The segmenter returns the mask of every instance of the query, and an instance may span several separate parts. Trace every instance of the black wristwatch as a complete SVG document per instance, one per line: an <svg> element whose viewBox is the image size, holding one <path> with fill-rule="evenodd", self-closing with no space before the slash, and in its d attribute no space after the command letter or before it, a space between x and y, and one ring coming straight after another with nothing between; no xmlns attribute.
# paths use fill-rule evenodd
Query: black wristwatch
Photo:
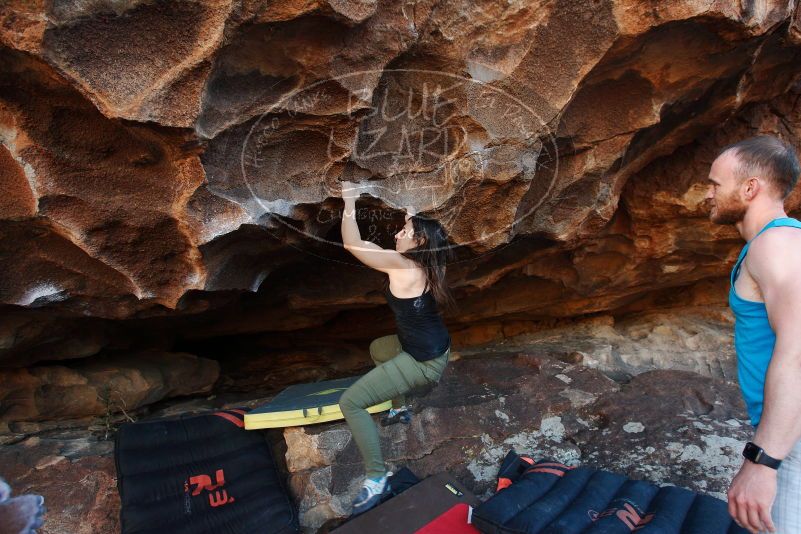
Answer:
<svg viewBox="0 0 801 534"><path fill-rule="evenodd" d="M782 461L774 458L766 454L763 449L752 442L748 442L745 446L742 455L748 460L754 463L764 465L773 469L778 469L782 462Z"/></svg>

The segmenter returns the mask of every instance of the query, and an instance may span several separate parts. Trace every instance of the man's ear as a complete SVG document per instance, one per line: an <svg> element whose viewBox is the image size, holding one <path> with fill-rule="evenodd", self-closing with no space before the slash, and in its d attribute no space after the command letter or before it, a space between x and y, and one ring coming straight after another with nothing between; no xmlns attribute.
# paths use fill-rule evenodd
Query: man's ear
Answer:
<svg viewBox="0 0 801 534"><path fill-rule="evenodd" d="M755 177L750 177L746 179L743 192L746 200L753 200L757 195L761 189L761 183L759 178Z"/></svg>

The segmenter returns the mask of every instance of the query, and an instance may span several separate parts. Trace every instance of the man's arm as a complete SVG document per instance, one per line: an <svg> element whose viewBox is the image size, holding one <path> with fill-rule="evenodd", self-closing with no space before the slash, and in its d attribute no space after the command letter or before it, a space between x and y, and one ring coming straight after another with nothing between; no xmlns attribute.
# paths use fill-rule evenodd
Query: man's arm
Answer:
<svg viewBox="0 0 801 534"><path fill-rule="evenodd" d="M763 413L754 440L770 456L780 459L786 457L801 437L801 230L793 228L777 228L764 234L752 246L749 253L748 269L758 285L763 296L772 328L776 335L776 341L765 384Z"/></svg>
<svg viewBox="0 0 801 534"><path fill-rule="evenodd" d="M784 459L801 437L801 324L801 231L794 228L776 228L762 235L751 244L745 265L756 282L764 299L771 326L776 335L776 341L766 377L762 417L753 441L771 457ZM753 532L765 530L775 531L769 514L776 494L777 474L775 469L745 461L728 492L730 513L744 527Z"/></svg>
<svg viewBox="0 0 801 534"><path fill-rule="evenodd" d="M382 248L371 242L362 240L356 219L355 201L359 194L359 186L350 182L342 182L342 197L345 203L342 217L341 228L343 247L368 267L387 273L394 270L408 268L408 260L395 250Z"/></svg>

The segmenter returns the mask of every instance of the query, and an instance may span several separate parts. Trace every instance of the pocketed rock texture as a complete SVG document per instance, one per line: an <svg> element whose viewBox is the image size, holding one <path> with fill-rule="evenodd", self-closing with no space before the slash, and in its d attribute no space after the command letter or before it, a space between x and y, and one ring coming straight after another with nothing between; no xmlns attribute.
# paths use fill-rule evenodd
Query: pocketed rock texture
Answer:
<svg viewBox="0 0 801 534"><path fill-rule="evenodd" d="M251 333L297 334L303 339L331 332L362 342L391 330L391 320L376 289L381 279L355 266L338 245L338 179L362 181L372 200L361 200L364 234L389 247L405 206L442 219L459 251L448 275L463 307L447 319L454 330L492 322L543 320L665 304L665 297L723 277L741 243L733 229L709 225L703 203L704 179L714 153L724 144L762 131L799 145L799 10L790 2L769 0L753 3L684 0L670 3L618 0L499 3L492 0L457 2L210 0L58 2L11 0L0 5L0 264L4 275L0 287L0 366L9 367L90 356L115 348L171 350L177 342ZM799 207L798 192L787 202L790 210Z"/></svg>
<svg viewBox="0 0 801 534"><path fill-rule="evenodd" d="M500 461L511 448L540 458L547 457L572 465L589 465L664 484L670 483L724 498L731 479L740 465L739 451L751 435L736 385L690 372L666 370L645 372L622 386L593 369L531 354L510 354L453 361L441 382L428 396L416 400L416 413L410 425L395 425L380 430L382 449L390 469L407 466L421 478L446 469L480 496L493 492ZM363 464L345 423L285 429L291 489L299 505L301 523L307 532L325 531L350 513L350 505L363 479Z"/></svg>

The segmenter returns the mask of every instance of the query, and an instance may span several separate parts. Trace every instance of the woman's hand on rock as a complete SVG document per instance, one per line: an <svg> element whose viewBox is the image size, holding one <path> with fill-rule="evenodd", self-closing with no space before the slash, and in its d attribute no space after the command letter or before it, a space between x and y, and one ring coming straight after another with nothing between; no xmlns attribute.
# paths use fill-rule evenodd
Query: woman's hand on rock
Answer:
<svg viewBox="0 0 801 534"><path fill-rule="evenodd" d="M348 181L341 181L341 196L343 200L350 201L355 201L359 197L361 188L359 184Z"/></svg>

